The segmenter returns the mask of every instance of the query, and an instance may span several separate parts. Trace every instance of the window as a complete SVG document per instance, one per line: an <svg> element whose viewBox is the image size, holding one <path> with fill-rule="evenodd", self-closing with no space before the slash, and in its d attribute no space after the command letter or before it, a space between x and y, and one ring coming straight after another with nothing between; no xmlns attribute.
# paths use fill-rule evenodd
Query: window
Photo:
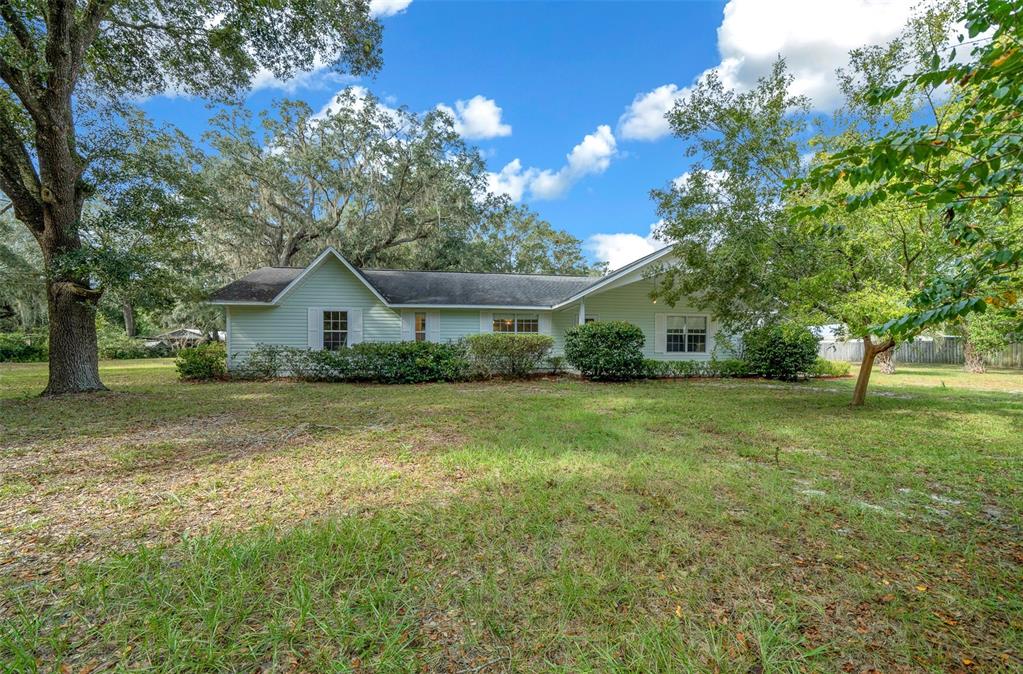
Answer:
<svg viewBox="0 0 1023 674"><path fill-rule="evenodd" d="M426 326L427 316L426 312L416 312L414 316L414 337L415 341L426 341L427 337Z"/></svg>
<svg viewBox="0 0 1023 674"><path fill-rule="evenodd" d="M348 328L348 316L347 312L341 311L323 311L323 349L326 350L336 351L347 346Z"/></svg>
<svg viewBox="0 0 1023 674"><path fill-rule="evenodd" d="M536 314L495 314L493 320L493 332L498 333L539 333L539 316Z"/></svg>
<svg viewBox="0 0 1023 674"><path fill-rule="evenodd" d="M597 317L591 316L586 316L583 322L587 324L592 323L598 321Z"/></svg>
<svg viewBox="0 0 1023 674"><path fill-rule="evenodd" d="M667 315L666 320L666 352L671 353L702 353L706 352L707 317L703 316L683 315Z"/></svg>

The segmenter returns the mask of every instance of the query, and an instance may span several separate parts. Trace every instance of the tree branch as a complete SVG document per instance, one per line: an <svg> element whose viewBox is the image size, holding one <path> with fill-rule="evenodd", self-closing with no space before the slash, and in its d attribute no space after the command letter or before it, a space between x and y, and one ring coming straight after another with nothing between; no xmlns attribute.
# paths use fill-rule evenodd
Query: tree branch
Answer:
<svg viewBox="0 0 1023 674"><path fill-rule="evenodd" d="M27 225L36 234L42 233L43 219L42 206L39 200L40 188L40 180L26 148L20 137L15 126L3 107L0 105L0 188L10 198L16 217Z"/></svg>
<svg viewBox="0 0 1023 674"><path fill-rule="evenodd" d="M13 6L9 0L0 0L0 15L4 20L17 40L22 49L31 54L35 52L36 46L29 30L22 20L15 11Z"/></svg>

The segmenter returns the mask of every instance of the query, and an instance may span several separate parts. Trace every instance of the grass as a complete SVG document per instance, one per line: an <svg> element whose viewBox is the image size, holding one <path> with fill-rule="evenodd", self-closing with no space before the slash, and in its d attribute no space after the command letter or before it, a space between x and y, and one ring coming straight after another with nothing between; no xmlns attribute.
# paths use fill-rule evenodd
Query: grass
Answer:
<svg viewBox="0 0 1023 674"><path fill-rule="evenodd" d="M852 380L789 384L727 380L598 385L571 381L382 387L277 383L178 384L168 360L104 364L110 394L37 399L46 371L39 365L0 366L0 671L207 671L468 672L535 671L738 672L1019 670L1023 663L1023 374L1009 370L969 376L947 367L902 367L896 375L876 375L867 409L848 408Z"/></svg>

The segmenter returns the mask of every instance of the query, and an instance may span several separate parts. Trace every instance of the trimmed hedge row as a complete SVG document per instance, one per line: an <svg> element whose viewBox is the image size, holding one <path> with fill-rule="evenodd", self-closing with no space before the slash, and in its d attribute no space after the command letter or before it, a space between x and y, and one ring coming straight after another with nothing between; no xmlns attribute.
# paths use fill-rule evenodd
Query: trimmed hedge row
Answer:
<svg viewBox="0 0 1023 674"><path fill-rule="evenodd" d="M327 350L311 350L260 344L249 356L245 362L234 374L240 378L259 379L271 379L283 376L290 376L307 381L370 382L389 384L406 384L445 381L459 381L468 378L469 363L461 349L454 345L419 342L378 343L366 342L335 351Z"/></svg>
<svg viewBox="0 0 1023 674"><path fill-rule="evenodd" d="M554 339L544 335L514 335L486 334L475 335L456 343L408 342L365 342L335 351L305 349L259 344L248 356L243 364L231 373L239 378L265 380L288 376L307 381L363 382L399 384L464 381L491 377L522 378L544 368L554 372L563 369L563 360L548 358Z"/></svg>
<svg viewBox="0 0 1023 674"><path fill-rule="evenodd" d="M468 336L464 341L468 357L475 374L486 377L496 375L511 378L523 378L538 370L548 357L554 344L553 338L547 335L535 334L511 334L487 333Z"/></svg>

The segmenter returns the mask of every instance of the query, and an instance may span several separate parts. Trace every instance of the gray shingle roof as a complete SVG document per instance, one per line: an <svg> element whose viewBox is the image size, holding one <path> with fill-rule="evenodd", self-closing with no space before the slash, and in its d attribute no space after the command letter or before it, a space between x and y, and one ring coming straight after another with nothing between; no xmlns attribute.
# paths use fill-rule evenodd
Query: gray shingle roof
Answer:
<svg viewBox="0 0 1023 674"><path fill-rule="evenodd" d="M358 269L362 276L391 304L455 305L480 306L550 306L573 295L598 281L600 277L453 272ZM211 299L216 302L271 302L283 289L303 272L305 268L277 267L265 267L255 271L215 292Z"/></svg>
<svg viewBox="0 0 1023 674"><path fill-rule="evenodd" d="M233 282L215 292L210 299L216 302L271 302L277 294L302 273L305 268L289 267L264 267L254 271L240 279Z"/></svg>
<svg viewBox="0 0 1023 674"><path fill-rule="evenodd" d="M362 273L389 303L396 304L464 305L477 306L549 306L578 292L599 279L593 277L459 272L411 271L362 269Z"/></svg>

